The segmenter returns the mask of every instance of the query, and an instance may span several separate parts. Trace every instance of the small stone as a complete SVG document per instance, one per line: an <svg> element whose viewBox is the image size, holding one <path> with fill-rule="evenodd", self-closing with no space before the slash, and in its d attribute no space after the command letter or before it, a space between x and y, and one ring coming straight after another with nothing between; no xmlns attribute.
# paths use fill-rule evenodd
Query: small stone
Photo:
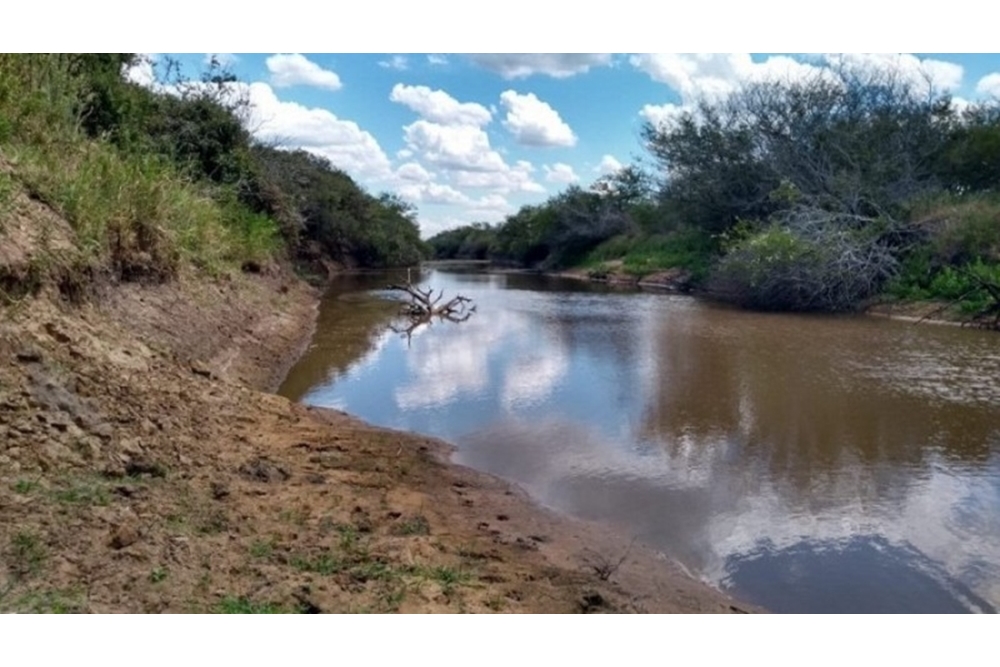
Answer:
<svg viewBox="0 0 1000 667"><path fill-rule="evenodd" d="M205 364L196 360L195 362L192 362L190 367L192 372L197 375L208 378L214 377L210 368Z"/></svg>
<svg viewBox="0 0 1000 667"><path fill-rule="evenodd" d="M30 346L26 346L17 352L15 356L18 361L24 363L36 363L41 361L43 357L42 352L37 348Z"/></svg>
<svg viewBox="0 0 1000 667"><path fill-rule="evenodd" d="M136 438L123 438L119 444L120 450L125 453L134 456L141 456L145 453L140 440Z"/></svg>
<svg viewBox="0 0 1000 667"><path fill-rule="evenodd" d="M55 322L48 322L45 326L46 331L57 341L64 344L72 341L72 337L68 334Z"/></svg>
<svg viewBox="0 0 1000 667"><path fill-rule="evenodd" d="M137 528L130 524L124 524L114 528L111 535L110 546L115 549L121 549L131 545L138 541L140 536Z"/></svg>

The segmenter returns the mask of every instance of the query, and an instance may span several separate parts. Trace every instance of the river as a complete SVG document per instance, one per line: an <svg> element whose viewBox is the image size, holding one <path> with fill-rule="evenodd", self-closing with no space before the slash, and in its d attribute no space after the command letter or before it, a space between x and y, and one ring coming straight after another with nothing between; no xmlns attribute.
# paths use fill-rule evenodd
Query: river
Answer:
<svg viewBox="0 0 1000 667"><path fill-rule="evenodd" d="M517 482L542 504L574 516L606 522L673 557L698 576L737 597L777 612L993 612L1000 604L1000 337L996 333L859 316L813 316L753 313L725 308L689 297L622 289L542 276L424 268L420 284L472 297L477 310L465 323L436 322L405 336L389 329L399 305L379 289L400 275L344 276L324 299L314 340L279 391L293 400L343 410L376 424L433 435L456 444L455 461Z"/></svg>

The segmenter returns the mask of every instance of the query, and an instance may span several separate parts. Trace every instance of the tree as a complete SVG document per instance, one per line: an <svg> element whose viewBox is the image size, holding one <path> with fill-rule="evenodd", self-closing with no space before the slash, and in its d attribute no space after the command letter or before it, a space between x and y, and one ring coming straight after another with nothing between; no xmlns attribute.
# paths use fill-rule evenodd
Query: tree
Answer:
<svg viewBox="0 0 1000 667"><path fill-rule="evenodd" d="M913 197L940 187L938 164L947 145L953 112L948 95L922 89L895 69L867 69L843 67L832 73L824 72L802 80L750 82L719 103L703 102L670 124L644 126L643 137L664 178L663 197L691 223L715 232L723 231L741 219L765 219L784 206L771 195L783 184L791 185L802 202L827 210L873 217L898 214Z"/></svg>

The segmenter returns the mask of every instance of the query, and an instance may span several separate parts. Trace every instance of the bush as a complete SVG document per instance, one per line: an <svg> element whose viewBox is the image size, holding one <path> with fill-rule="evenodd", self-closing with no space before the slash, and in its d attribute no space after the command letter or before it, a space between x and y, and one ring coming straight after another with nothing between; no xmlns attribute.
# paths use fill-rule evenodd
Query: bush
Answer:
<svg viewBox="0 0 1000 667"><path fill-rule="evenodd" d="M957 195L945 193L920 200L914 204L910 215L919 222L928 240L930 252L934 261L940 264L963 264L979 258L1000 262L1000 195L990 193Z"/></svg>
<svg viewBox="0 0 1000 667"><path fill-rule="evenodd" d="M709 289L718 296L743 306L757 309L804 311L813 310L836 311L852 310L877 292L898 270L898 263L890 247L885 244L883 235L874 232L872 224L853 228L835 216L825 216L822 212L802 213L805 219L817 221L814 227L804 224L803 219L787 220L785 224L774 223L735 242L713 270L709 282Z"/></svg>

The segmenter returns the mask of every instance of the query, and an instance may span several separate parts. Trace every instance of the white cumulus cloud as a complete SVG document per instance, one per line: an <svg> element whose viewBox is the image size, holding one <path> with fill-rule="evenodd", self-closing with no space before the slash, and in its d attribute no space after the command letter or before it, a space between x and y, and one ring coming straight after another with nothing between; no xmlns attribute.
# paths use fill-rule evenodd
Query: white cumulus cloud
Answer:
<svg viewBox="0 0 1000 667"><path fill-rule="evenodd" d="M629 59L632 65L648 74L654 80L666 84L679 93L686 104L701 98L716 99L729 94L745 81L802 79L820 73L822 67L802 62L786 56L771 56L761 63L754 62L749 53L709 54L679 54L660 53L634 55Z"/></svg>
<svg viewBox="0 0 1000 667"><path fill-rule="evenodd" d="M664 83L679 94L682 103L646 104L638 114L656 126L674 120L700 100L715 101L723 98L749 82L774 81L803 81L816 77L823 77L831 81L839 81L838 70L843 69L865 72L892 70L918 94L923 95L932 90L939 92L953 92L961 86L964 72L959 64L929 58L921 59L911 54L827 54L801 59L780 55L771 56L756 63L748 53L723 54L638 54L630 57L630 63L658 82Z"/></svg>
<svg viewBox="0 0 1000 667"><path fill-rule="evenodd" d="M425 86L410 86L396 83L390 94L389 100L405 105L428 121L445 125L469 125L478 127L489 123L492 118L490 111L478 103L461 103L443 90L433 90Z"/></svg>
<svg viewBox="0 0 1000 667"><path fill-rule="evenodd" d="M921 59L911 54L826 54L807 62L783 55L770 56L763 61L755 62L749 53L707 54L635 54L629 59L632 65L645 72L654 80L666 84L678 92L686 105L703 97L710 100L726 96L745 82L770 80L789 81L803 80L816 76L835 77L835 70L841 67L856 68L862 71L884 68L891 68L920 90L929 84L940 91L954 91L962 85L963 69L959 64L933 59Z"/></svg>
<svg viewBox="0 0 1000 667"><path fill-rule="evenodd" d="M138 58L134 64L130 67L123 68L123 74L125 79L130 82L154 90L157 86L155 67L157 54L138 54Z"/></svg>
<svg viewBox="0 0 1000 667"><path fill-rule="evenodd" d="M481 67L497 73L507 79L523 78L538 74L545 75L555 78L566 78L589 71L593 67L610 65L612 59L611 54L469 54L469 58Z"/></svg>
<svg viewBox="0 0 1000 667"><path fill-rule="evenodd" d="M507 163L501 154L491 146L488 134L480 126L467 124L447 125L424 119L420 119L403 128L407 149L411 155L442 172L453 186L461 188L480 188L498 193L525 192L541 193L546 190L531 177L534 168L528 161L519 161L513 166Z"/></svg>
<svg viewBox="0 0 1000 667"><path fill-rule="evenodd" d="M490 145L488 136L481 128L471 125L444 125L420 119L404 128L404 138L409 148L431 164L446 169L476 171L502 171L505 166L503 158Z"/></svg>
<svg viewBox="0 0 1000 667"><path fill-rule="evenodd" d="M924 94L929 89L946 92L953 92L962 85L964 70L962 66L955 63L932 59L921 59L911 54L859 54L826 54L825 59L828 64L835 69L841 65L858 68L862 71L869 70L874 71L887 69L896 72L920 94Z"/></svg>
<svg viewBox="0 0 1000 667"><path fill-rule="evenodd" d="M297 54L276 54L266 59L266 64L271 76L271 83L276 87L289 87L299 85L311 86L336 91L342 88L341 80L335 72L323 68L319 65L309 60L304 55Z"/></svg>
<svg viewBox="0 0 1000 667"><path fill-rule="evenodd" d="M989 74L981 78L976 85L976 92L981 95L988 96L992 96L1000 98L1000 72Z"/></svg>
<svg viewBox="0 0 1000 667"><path fill-rule="evenodd" d="M326 158L335 166L354 176L383 179L391 176L390 161L373 135L362 129L353 121L340 119L328 110L321 108L310 108L297 103L280 100L268 84L260 82L235 85L245 86L251 103L251 113L249 124L255 135L263 141L290 148L301 148Z"/></svg>
<svg viewBox="0 0 1000 667"><path fill-rule="evenodd" d="M406 56L400 55L393 55L387 60L379 61L379 65L384 68L400 71L408 70L408 60Z"/></svg>
<svg viewBox="0 0 1000 667"><path fill-rule="evenodd" d="M489 172L479 171L454 171L450 175L454 183L461 187L486 189L499 193L512 193L516 192L533 193L542 193L546 191L544 187L533 179L531 174L535 171L533 166L525 161L519 161L512 166L505 165L503 169Z"/></svg>
<svg viewBox="0 0 1000 667"><path fill-rule="evenodd" d="M514 137L517 142L524 145L543 147L557 146L570 147L576 144L577 138L570 127L550 105L540 100L534 93L520 94L512 90L507 90L501 94L501 104L508 110L503 125Z"/></svg>
<svg viewBox="0 0 1000 667"><path fill-rule="evenodd" d="M407 162L400 166L396 171L396 175L400 180L413 183L427 183L432 181L433 177L431 173L426 170L423 166L415 162Z"/></svg>
<svg viewBox="0 0 1000 667"><path fill-rule="evenodd" d="M613 156L609 154L605 154L602 158L599 164L595 167L594 171L603 175L616 173L623 168L623 164Z"/></svg>
<svg viewBox="0 0 1000 667"><path fill-rule="evenodd" d="M552 165L544 165L545 177L547 181L556 183L569 184L575 183L580 180L578 176L570 165L558 162Z"/></svg>
<svg viewBox="0 0 1000 667"><path fill-rule="evenodd" d="M669 123L679 118L687 109L686 107L669 103L661 105L645 104L639 114L639 115L656 127Z"/></svg>
<svg viewBox="0 0 1000 667"><path fill-rule="evenodd" d="M469 199L465 194L446 184L428 183L416 183L399 186L398 191L401 196L413 202L433 204L461 204L468 203Z"/></svg>

